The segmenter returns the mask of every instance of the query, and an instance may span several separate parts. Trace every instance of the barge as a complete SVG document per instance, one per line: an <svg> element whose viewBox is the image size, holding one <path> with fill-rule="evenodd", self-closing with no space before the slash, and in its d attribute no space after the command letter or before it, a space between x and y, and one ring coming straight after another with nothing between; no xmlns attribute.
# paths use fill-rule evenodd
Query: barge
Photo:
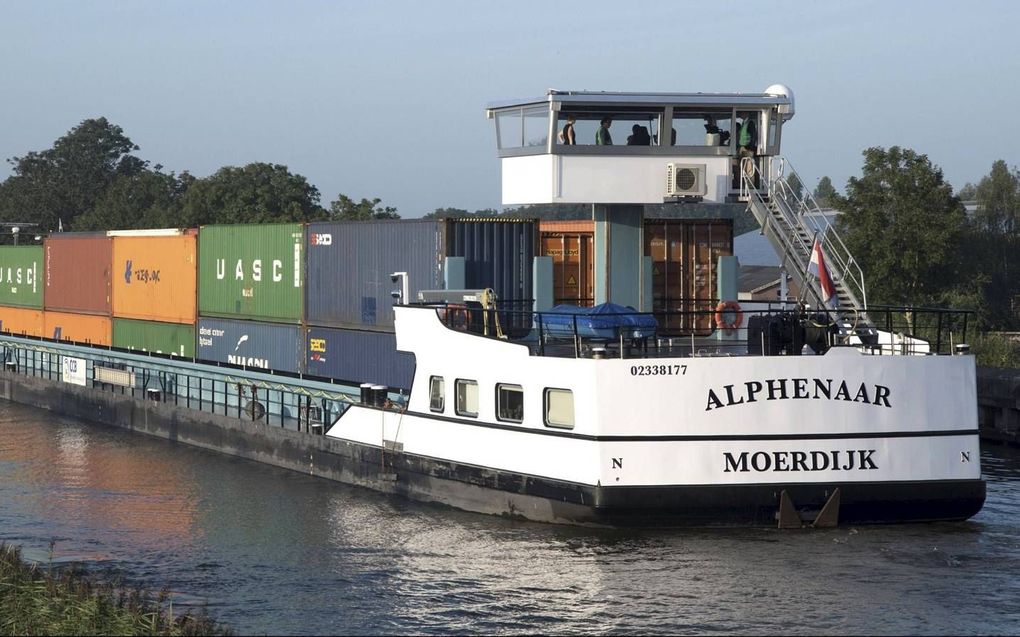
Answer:
<svg viewBox="0 0 1020 637"><path fill-rule="evenodd" d="M325 248L341 242L334 234L295 225L281 243L293 259L262 262L256 253L203 266L202 236L235 235L240 229L199 228L197 294L202 326L187 356L167 358L59 343L68 336L47 329L42 340L12 335L1 339L6 373L26 373L73 385L74 403L109 411L113 403L96 392L126 393L140 403L147 431L217 449L217 440L233 439L227 451L394 494L479 512L545 522L602 526L831 525L967 519L983 506L974 357L966 351L966 312L869 306L862 272L826 216L793 184L802 183L779 151L782 127L794 114L793 94L777 84L759 94L602 93L551 91L543 97L490 104L486 114L496 123L505 204L583 204L590 207L593 230L590 308L553 306L552 262L516 236L478 242L479 252L512 254L513 270L502 277L473 280L463 269L468 247L425 272L398 266L382 274L396 287L392 309L359 296L361 321L392 316L391 346L378 345L378 358L403 367L396 383L349 375L308 378L309 366L345 357L303 324L300 295L266 307L251 286L255 271L297 289L304 282L300 246ZM714 295L671 300L643 235L644 205L737 202L753 214L801 291L799 298L752 304L737 302L735 257L721 256L688 274L714 284ZM244 318L246 311L263 314L307 342L280 349L287 368L243 351L252 329L229 335L223 321ZM647 144L596 145L606 124L648 131ZM227 340L227 360L215 367L201 358L218 329ZM248 285L237 303L223 289ZM266 433L275 421L288 433L277 439ZM33 400L60 409L36 387ZM526 289L532 299L513 298L513 290Z"/></svg>

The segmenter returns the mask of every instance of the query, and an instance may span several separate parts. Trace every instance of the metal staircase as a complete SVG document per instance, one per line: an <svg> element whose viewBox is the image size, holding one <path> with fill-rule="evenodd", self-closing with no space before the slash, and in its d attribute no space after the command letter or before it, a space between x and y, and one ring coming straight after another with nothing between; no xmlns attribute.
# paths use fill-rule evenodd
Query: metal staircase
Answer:
<svg viewBox="0 0 1020 637"><path fill-rule="evenodd" d="M746 202L781 260L782 266L799 284L803 299L814 308L825 312L831 321L837 324L841 336L845 338L856 335L862 343L877 343L877 332L867 313L867 301L863 273L832 224L822 212L811 194L800 188L791 187L791 183L803 184L789 163L781 156L741 159L740 199ZM823 302L823 295L818 279L808 271L815 237L819 240L825 262L835 288L838 308L831 311Z"/></svg>

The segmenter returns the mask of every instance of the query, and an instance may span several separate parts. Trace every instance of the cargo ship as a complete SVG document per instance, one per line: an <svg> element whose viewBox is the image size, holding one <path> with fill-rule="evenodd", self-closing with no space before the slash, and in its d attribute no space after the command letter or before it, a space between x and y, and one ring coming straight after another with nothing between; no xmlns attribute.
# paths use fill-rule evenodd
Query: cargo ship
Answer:
<svg viewBox="0 0 1020 637"><path fill-rule="evenodd" d="M966 312L869 306L863 275L838 235L779 152L782 128L795 114L791 89L777 84L758 94L548 92L542 97L489 104L502 168L503 205L582 204L589 220L546 222L507 218L203 227L199 229L50 235L42 245L0 248L6 282L0 292L4 371L77 384L73 400L87 404L95 391L118 391L144 402L144 423L152 432L267 461L289 453L288 466L362 486L472 511L545 522L602 526L815 525L968 519L980 510L986 494L980 468L974 358L966 351ZM730 209L752 213L801 292L797 297L754 303L738 300ZM251 442L277 424L288 435L277 450ZM233 427L230 418L246 423L229 444L202 427ZM679 211L679 219L645 219L646 211L663 206ZM718 217L688 218L684 212L719 209ZM618 133L621 144L606 144L607 132Z"/></svg>

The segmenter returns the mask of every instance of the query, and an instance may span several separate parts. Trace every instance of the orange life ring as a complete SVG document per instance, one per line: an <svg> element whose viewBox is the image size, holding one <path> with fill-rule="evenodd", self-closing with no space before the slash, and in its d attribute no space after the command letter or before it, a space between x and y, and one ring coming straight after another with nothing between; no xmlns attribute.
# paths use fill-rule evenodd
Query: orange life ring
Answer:
<svg viewBox="0 0 1020 637"><path fill-rule="evenodd" d="M739 304L735 301L722 301L717 305L714 316L716 324L722 329L728 331L739 329L742 324L743 318L742 310ZM733 314L733 321L726 321L723 314L728 312Z"/></svg>
<svg viewBox="0 0 1020 637"><path fill-rule="evenodd" d="M448 304L447 307L448 326L454 329L463 331L467 329L468 325L468 306L460 304Z"/></svg>

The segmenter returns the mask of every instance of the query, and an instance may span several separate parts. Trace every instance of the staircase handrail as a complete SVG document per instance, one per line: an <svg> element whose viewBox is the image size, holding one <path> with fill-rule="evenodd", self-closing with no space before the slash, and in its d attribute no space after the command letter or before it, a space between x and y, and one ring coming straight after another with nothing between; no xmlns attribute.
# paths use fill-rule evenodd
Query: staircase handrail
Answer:
<svg viewBox="0 0 1020 637"><path fill-rule="evenodd" d="M761 171L751 158L744 158L741 163L741 197L750 199L752 194L764 203L759 191L752 186L755 175L765 182L770 199L791 228L802 228L809 234L818 238L826 257L826 261L831 273L855 289L848 291L857 296L862 309L867 310L866 287L862 270L833 224L825 216L813 196L805 190L798 194L790 185L789 180L794 177L803 185L802 181L787 159L780 157L767 157L768 171ZM813 246L804 246L809 256Z"/></svg>
<svg viewBox="0 0 1020 637"><path fill-rule="evenodd" d="M829 221L812 195L806 188L802 189L802 195L794 192L788 181L793 176L803 186L803 182L787 158L778 158L780 165L779 172L781 176L788 171L789 175L784 179L773 180L772 183L785 190L789 197L797 202L797 216L804 221L803 226L819 235L828 260L835 260L836 269L839 276L853 284L859 294L863 310L867 308L866 289L863 272L836 229L835 225Z"/></svg>

